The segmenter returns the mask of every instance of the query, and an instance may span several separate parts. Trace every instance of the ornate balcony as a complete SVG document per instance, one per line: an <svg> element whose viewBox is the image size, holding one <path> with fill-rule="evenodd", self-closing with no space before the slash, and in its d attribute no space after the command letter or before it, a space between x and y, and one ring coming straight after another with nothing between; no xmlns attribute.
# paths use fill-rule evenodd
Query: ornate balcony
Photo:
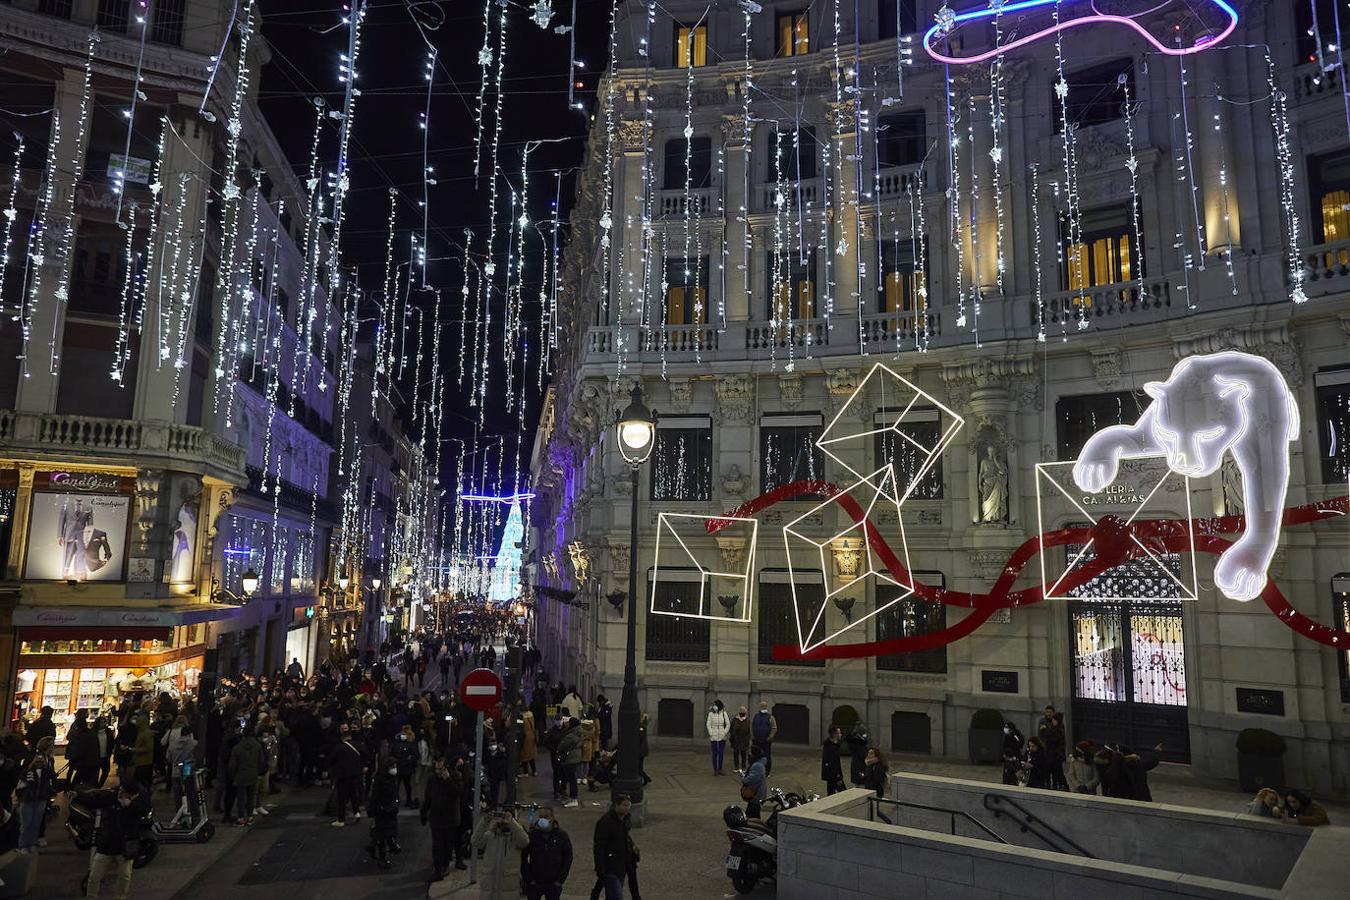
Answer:
<svg viewBox="0 0 1350 900"><path fill-rule="evenodd" d="M57 464L61 461L88 462L106 459L111 463L175 469L194 469L237 484L246 483L244 450L201 427L161 422L115 419L76 415L40 414L0 409L0 450L50 458Z"/></svg>

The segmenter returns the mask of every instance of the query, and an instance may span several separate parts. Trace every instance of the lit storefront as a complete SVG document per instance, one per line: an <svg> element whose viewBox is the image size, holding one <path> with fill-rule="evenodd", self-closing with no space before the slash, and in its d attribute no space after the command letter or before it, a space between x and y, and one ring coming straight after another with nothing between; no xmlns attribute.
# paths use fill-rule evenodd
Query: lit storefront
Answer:
<svg viewBox="0 0 1350 900"><path fill-rule="evenodd" d="M35 718L42 706L50 706L61 738L77 710L86 709L92 714L116 708L124 699L136 700L166 692L177 699L195 692L204 666L206 621L234 612L227 608L185 611L31 607L16 609L13 616L18 647L16 689L10 712L10 727Z"/></svg>

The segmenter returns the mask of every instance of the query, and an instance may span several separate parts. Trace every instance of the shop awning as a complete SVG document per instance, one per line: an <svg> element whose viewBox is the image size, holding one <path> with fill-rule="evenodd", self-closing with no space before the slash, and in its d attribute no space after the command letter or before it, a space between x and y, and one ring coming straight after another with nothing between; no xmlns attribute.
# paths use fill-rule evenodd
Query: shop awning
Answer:
<svg viewBox="0 0 1350 900"><path fill-rule="evenodd" d="M17 606L12 613L12 624L21 627L56 627L64 633L55 639L74 639L67 632L72 628L129 629L137 630L174 627L233 618L239 615L242 607L212 604L195 604L190 606L134 608L127 607L111 608L104 606L72 607L38 606Z"/></svg>

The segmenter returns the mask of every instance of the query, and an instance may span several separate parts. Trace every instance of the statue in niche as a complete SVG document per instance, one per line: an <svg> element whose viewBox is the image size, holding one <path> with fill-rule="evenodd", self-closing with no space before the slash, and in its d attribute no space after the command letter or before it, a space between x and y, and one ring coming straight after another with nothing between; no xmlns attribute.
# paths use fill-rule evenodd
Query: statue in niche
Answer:
<svg viewBox="0 0 1350 900"><path fill-rule="evenodd" d="M1226 455L1220 469L1221 484L1224 515L1231 516L1242 515L1245 509L1242 492L1242 478L1240 470L1234 456L1230 453Z"/></svg>
<svg viewBox="0 0 1350 900"><path fill-rule="evenodd" d="M1008 472L1006 464L996 446L992 444L986 446L986 454L979 464L977 473L980 502L980 523L1005 523L1008 518Z"/></svg>

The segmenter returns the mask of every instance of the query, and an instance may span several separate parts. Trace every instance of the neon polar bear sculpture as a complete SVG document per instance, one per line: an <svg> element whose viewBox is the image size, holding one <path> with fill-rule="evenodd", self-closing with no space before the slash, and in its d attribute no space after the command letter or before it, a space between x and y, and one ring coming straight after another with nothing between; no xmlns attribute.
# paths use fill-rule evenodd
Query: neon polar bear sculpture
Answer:
<svg viewBox="0 0 1350 900"><path fill-rule="evenodd" d="M1073 469L1074 480L1081 489L1096 493L1115 479L1120 458L1163 453L1172 472L1188 477L1209 476L1219 469L1226 451L1232 454L1241 475L1246 519L1244 534L1220 556L1215 568L1215 586L1229 598L1245 602L1257 596L1265 586L1268 567L1278 542L1289 474L1289 443L1298 439L1299 424L1298 408L1281 373L1267 360L1250 354L1231 351L1185 358L1175 366L1166 382L1148 382L1143 390L1154 400L1134 425L1109 427L1093 435L1084 446Z"/></svg>
<svg viewBox="0 0 1350 900"><path fill-rule="evenodd" d="M1224 0L1208 0L1213 9L1208 11L1219 21L1210 27L1203 27L1190 43L1176 42L1181 31L1179 24L1169 31L1172 41L1164 43L1136 20L1146 15L1161 11L1170 1L1140 3L1144 8L1132 13L1125 11L1110 13L1100 10L1095 2L1071 4L1062 0L1025 0L1009 3L995 1L957 14L944 4L935 17L936 21L923 36L923 46L928 55L936 61L951 65L977 64L1068 29L1097 24L1111 24L1125 27L1136 32L1150 44L1153 52L1174 56L1187 56L1213 46L1226 38L1235 30L1238 20L1237 10ZM1012 36L1006 42L986 50L967 53L956 50L938 49L937 38L947 37L967 23L986 26L989 19L1002 20ZM1025 13L1041 9L1053 12L1054 18L1043 28L1031 28L1030 33L1020 34ZM1176 14L1199 20L1197 10L1183 5ZM1202 9L1208 4L1197 4Z"/></svg>

